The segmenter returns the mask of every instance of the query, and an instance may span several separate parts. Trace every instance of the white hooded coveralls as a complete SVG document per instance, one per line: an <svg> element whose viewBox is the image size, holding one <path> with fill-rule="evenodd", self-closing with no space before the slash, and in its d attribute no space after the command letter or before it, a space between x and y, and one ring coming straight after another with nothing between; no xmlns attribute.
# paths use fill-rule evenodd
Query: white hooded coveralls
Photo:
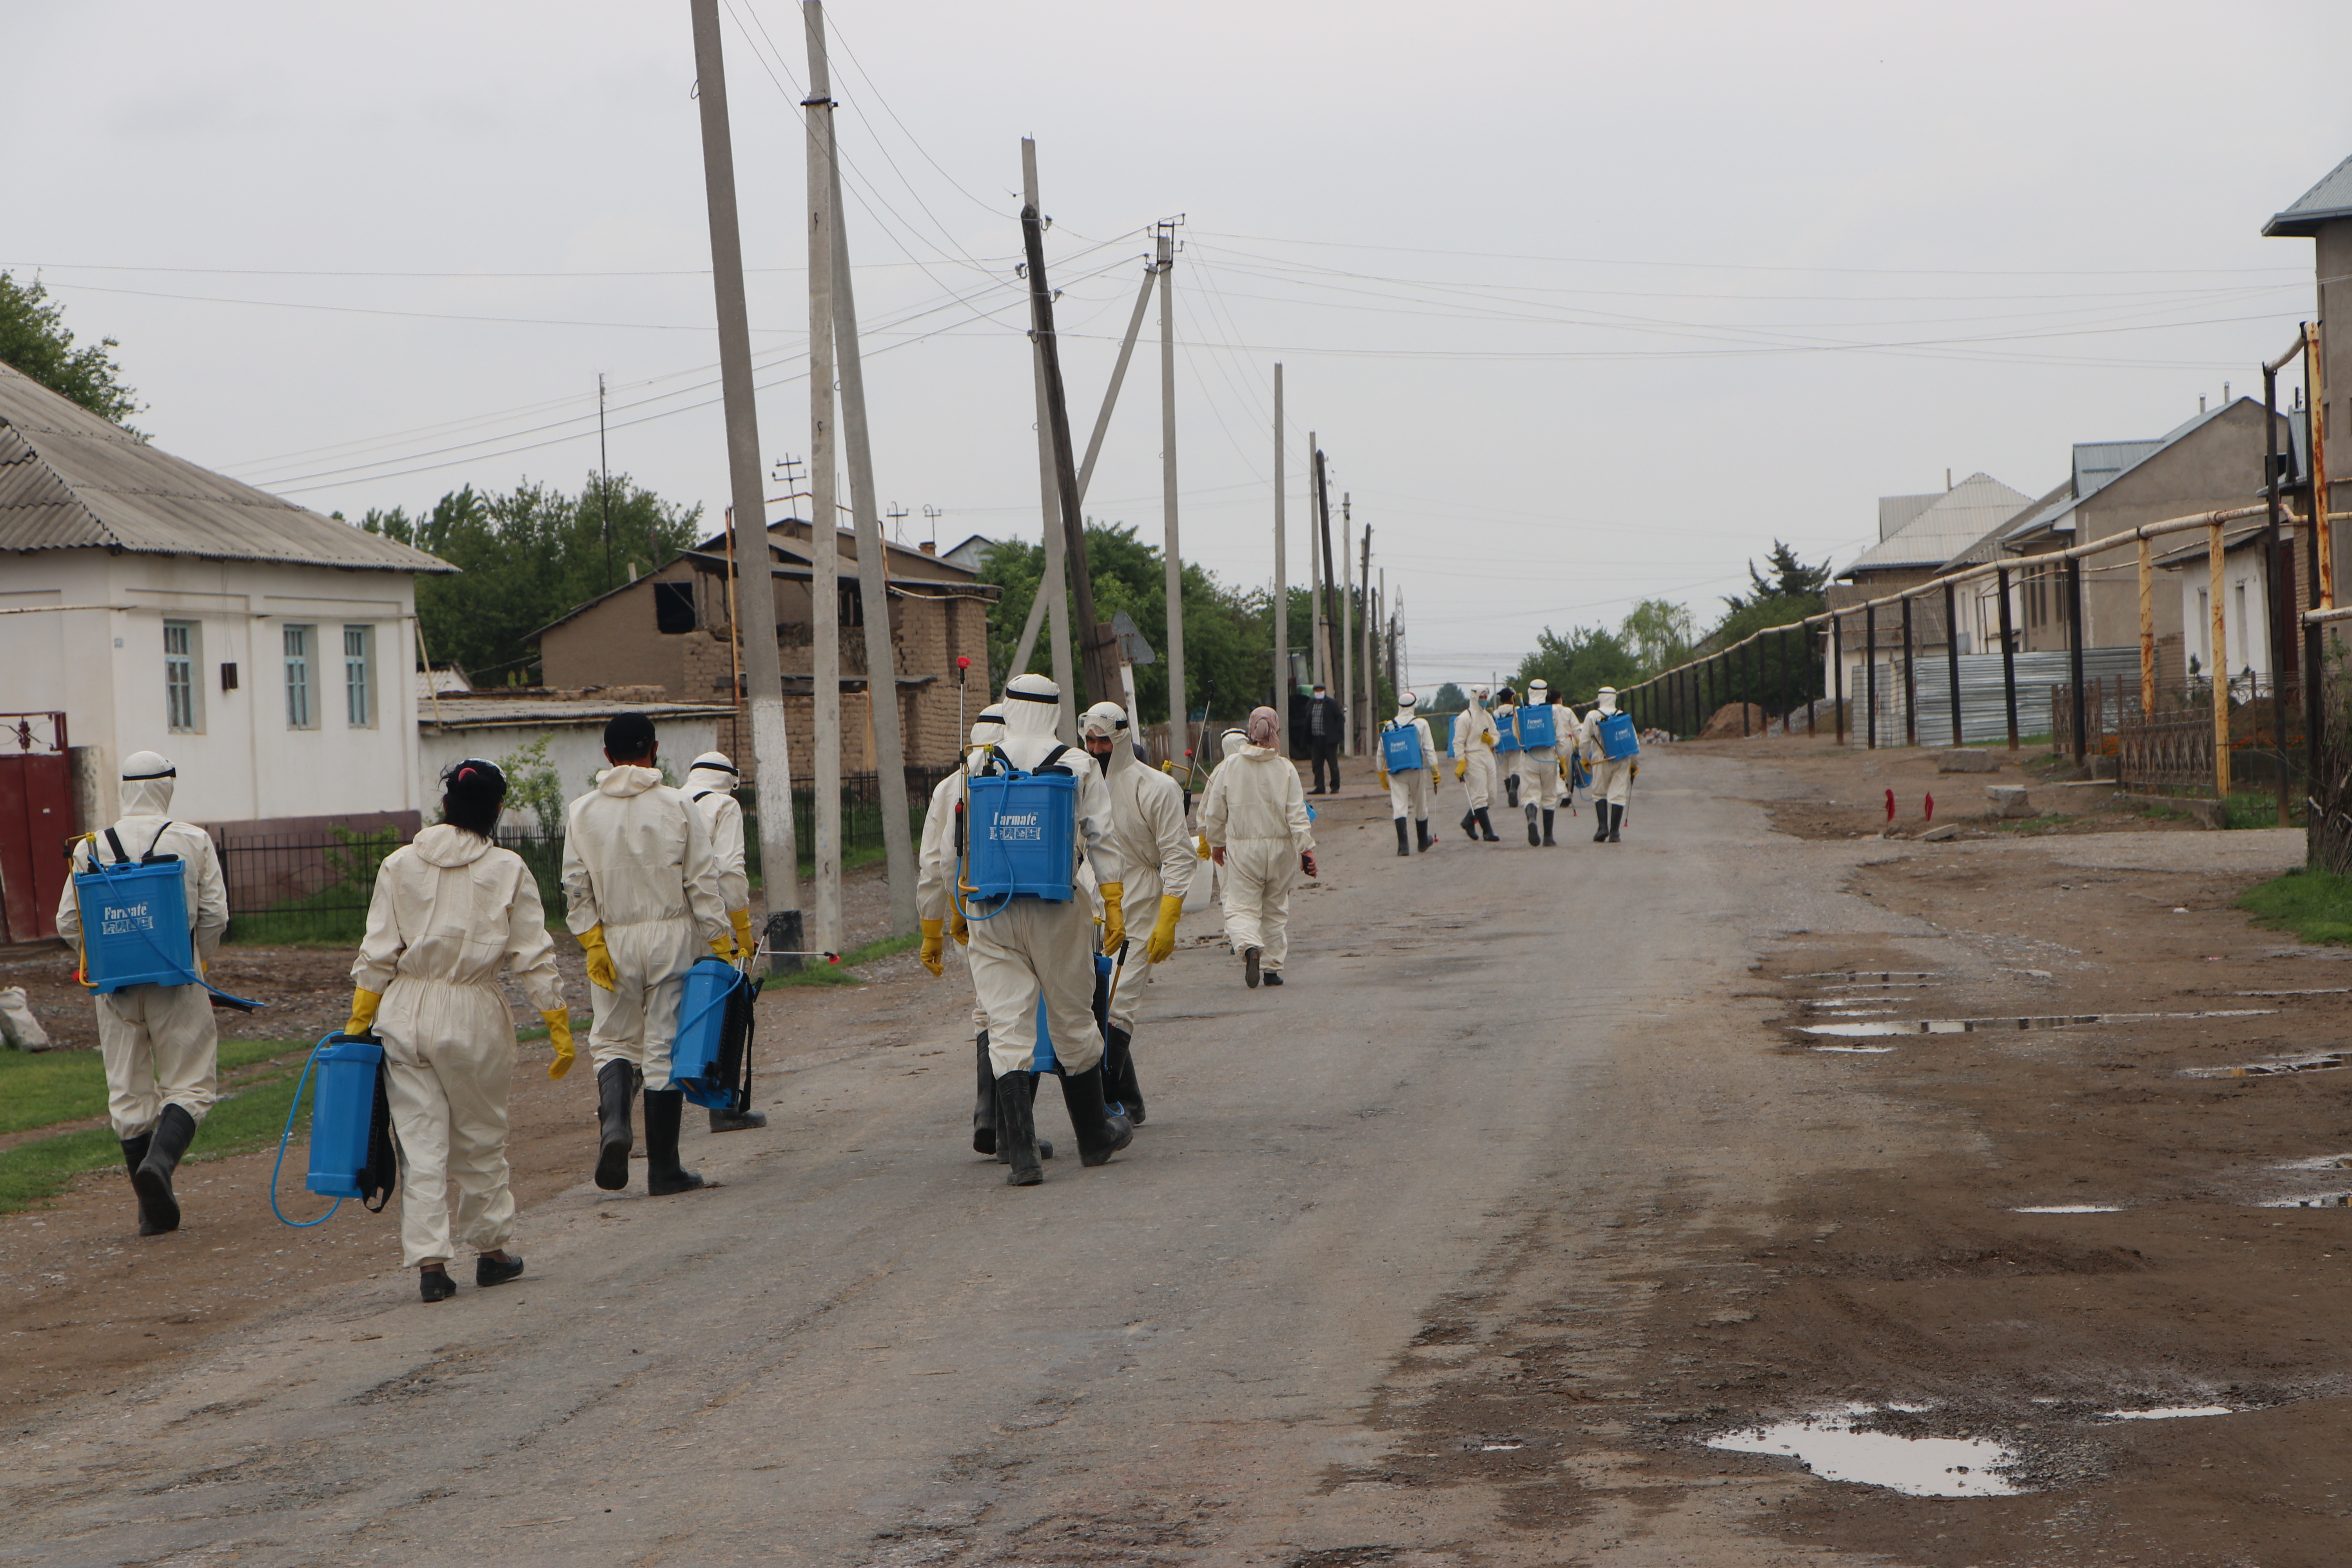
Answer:
<svg viewBox="0 0 2352 1568"><path fill-rule="evenodd" d="M1226 849L1223 869L1227 939L1237 954L1251 946L1260 948L1262 968L1279 971L1287 956L1287 900L1300 873L1300 856L1315 847L1297 769L1276 749L1246 744L1213 774L1202 808L1202 832L1212 846Z"/></svg>
<svg viewBox="0 0 2352 1568"><path fill-rule="evenodd" d="M387 1097L402 1154L401 1238L405 1268L453 1257L448 1187L457 1188L456 1239L483 1253L502 1249L513 1232L514 1205L509 1186L508 1100L517 1050L514 1018L498 980L500 968L509 968L535 1013L564 1007L563 991L536 879L520 857L459 827L439 823L386 858L378 873L361 949L351 971L355 985L383 996L373 1026L385 1052Z"/></svg>
<svg viewBox="0 0 2352 1568"><path fill-rule="evenodd" d="M955 913L950 880L958 874L954 827L958 807L964 802L964 781L987 754L986 749L1003 737L1003 723L985 720L972 726L962 767L945 775L935 787L928 806L918 845L917 912L919 921L940 921L944 929L951 924ZM986 1015L975 994L972 1020L975 1032L987 1028Z"/></svg>
<svg viewBox="0 0 2352 1568"><path fill-rule="evenodd" d="M1595 803L1605 800L1621 807L1629 802L1633 758L1608 761L1603 754L1599 733L1602 719L1617 710L1613 698L1604 700L1586 713L1579 731L1584 755L1591 775L1591 795Z"/></svg>
<svg viewBox="0 0 2352 1568"><path fill-rule="evenodd" d="M654 768L620 764L598 773L596 788L570 803L561 879L567 900L567 926L576 935L601 925L616 978L614 991L591 984L593 1064L624 1059L642 1069L647 1091L669 1089L670 1051L684 975L714 940L730 933L714 861L701 819L682 793L665 784Z"/></svg>
<svg viewBox="0 0 2352 1568"><path fill-rule="evenodd" d="M1498 778L1494 743L1495 732L1494 720L1481 700L1474 697L1467 707L1453 721L1451 754L1467 763L1462 782L1467 808L1472 811L1491 806Z"/></svg>
<svg viewBox="0 0 2352 1568"><path fill-rule="evenodd" d="M688 771L684 792L702 822L717 873L719 898L729 914L750 908L743 812L733 792L739 781L736 774L724 769L698 767Z"/></svg>
<svg viewBox="0 0 2352 1568"><path fill-rule="evenodd" d="M128 1141L152 1131L166 1104L180 1104L200 1125L216 1096L217 1034L207 988L194 984L173 986L148 984L93 996L108 1088L110 1118L118 1139ZM200 962L215 954L229 921L226 886L214 844L203 829L168 817L174 780L162 777L122 780L120 798L125 813L112 826L125 851L134 863L150 851L180 858L194 953ZM80 907L69 875L57 913L58 934L82 955ZM69 873L86 872L95 859L111 863L113 852L102 835L75 846Z"/></svg>
<svg viewBox="0 0 2352 1568"><path fill-rule="evenodd" d="M1438 766L1438 752L1429 723L1410 708L1400 708L1390 723L1382 727L1383 734L1388 729L1408 727L1418 731L1423 764L1419 767L1388 774L1388 787L1393 818L1410 817L1417 823L1428 820L1432 792L1429 773Z"/></svg>
<svg viewBox="0 0 2352 1568"><path fill-rule="evenodd" d="M1033 897L1013 898L985 920L972 913L966 958L985 1019L994 1075L1035 1069L1036 1011L1042 994L1058 1064L1070 1072L1084 1072L1099 1063L1104 1041L1093 1016L1095 932L1090 902L1078 889L1070 900L1056 903ZM1078 778L1074 859L1082 852L1098 882L1121 882L1125 861L1112 823L1109 795L1091 756L1074 745L1055 762ZM1057 694L1034 701L1034 686L1053 693L1052 683L1036 677L1021 677L1007 692L1005 737L997 744L1014 768L1034 771L1058 743L1053 731L1060 710Z"/></svg>
<svg viewBox="0 0 2352 1568"><path fill-rule="evenodd" d="M1519 803L1523 808L1557 809L1563 791L1559 762L1562 751L1556 745L1538 749L1523 747L1515 756L1519 782ZM1566 736L1565 716L1555 708L1552 713L1556 741ZM1550 705L1548 694L1535 689L1531 682L1528 707Z"/></svg>
<svg viewBox="0 0 2352 1568"><path fill-rule="evenodd" d="M1115 970L1117 987L1109 1011L1110 1025L1131 1035L1146 989L1157 966L1145 961L1143 942L1157 920L1162 896L1182 899L1189 890L1197 856L1186 823L1182 790L1170 775L1138 760L1126 731L1117 731L1106 778L1114 830L1127 865L1122 907L1133 942L1122 970Z"/></svg>

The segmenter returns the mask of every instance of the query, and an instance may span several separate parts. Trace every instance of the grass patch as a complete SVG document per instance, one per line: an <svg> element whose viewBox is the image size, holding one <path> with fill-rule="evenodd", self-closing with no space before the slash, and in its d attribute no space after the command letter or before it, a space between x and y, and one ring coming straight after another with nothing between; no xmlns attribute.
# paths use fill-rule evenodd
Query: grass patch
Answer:
<svg viewBox="0 0 2352 1568"><path fill-rule="evenodd" d="M0 1051L0 1135L103 1115L107 1106L107 1090L101 1054L94 1050L64 1050L36 1054ZM223 1073L309 1050L311 1041L230 1040L219 1045L219 1067Z"/></svg>
<svg viewBox="0 0 2352 1568"><path fill-rule="evenodd" d="M1996 831L2027 833L2048 829L2076 820L2074 815L2060 813L2044 813L2033 817L1995 819L1991 825Z"/></svg>
<svg viewBox="0 0 2352 1568"><path fill-rule="evenodd" d="M2273 828L2279 826L2276 795L2274 791L2262 793L2247 792L2233 792L2227 801L2225 825L2230 829L2252 829ZM2290 807L2289 826L2298 825L2299 816Z"/></svg>
<svg viewBox="0 0 2352 1568"><path fill-rule="evenodd" d="M879 940L842 953L839 965L824 964L821 960L811 963L796 974L769 978L764 984L769 989L788 986L863 984L864 977L853 972L858 967L919 947L920 934L910 933Z"/></svg>
<svg viewBox="0 0 2352 1568"><path fill-rule="evenodd" d="M2298 868L2247 889L2236 900L2237 907L2252 914L2261 927L2292 932L2300 942L2352 946L2352 878L2323 870Z"/></svg>

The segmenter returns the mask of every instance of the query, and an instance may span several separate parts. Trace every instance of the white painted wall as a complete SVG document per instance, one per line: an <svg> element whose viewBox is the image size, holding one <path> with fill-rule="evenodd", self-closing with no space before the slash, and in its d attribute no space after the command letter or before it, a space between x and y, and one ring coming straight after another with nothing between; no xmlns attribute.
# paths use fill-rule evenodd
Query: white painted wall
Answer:
<svg viewBox="0 0 2352 1568"><path fill-rule="evenodd" d="M549 761L558 769L567 801L593 789L596 773L609 766L601 750L606 716L602 712L574 721L535 726L509 725L426 731L419 737L418 794L427 822L436 817L441 792L439 775L450 764L472 756L499 763L546 736ZM667 764L672 776L682 784L694 756L716 749L717 721L708 717L656 721L658 760ZM525 828L537 826L530 814L510 811L505 819L508 826Z"/></svg>
<svg viewBox="0 0 2352 1568"><path fill-rule="evenodd" d="M2271 674L2266 584L2261 551L2257 548L2234 550L2225 556L2221 584L2228 676L2238 681L2250 670L2265 680ZM2212 663L2208 569L2203 560L2188 565L2168 569L2179 583L2182 627L2186 628L2185 654L2197 658L2200 676L2210 676Z"/></svg>
<svg viewBox="0 0 2352 1568"><path fill-rule="evenodd" d="M105 816L117 812L115 785L122 756L147 748L172 757L180 771L173 811L185 819L215 822L417 809L413 578L404 574L60 550L13 556L0 583L0 609L42 604L107 606L65 613L0 616L0 711L65 710L71 743L95 748ZM163 623L184 619L196 625L197 725L190 731L169 729L165 693ZM282 637L286 624L312 625L313 729L288 728ZM373 722L361 728L347 721L341 630L351 624L373 627ZM222 689L222 665L237 666L238 689Z"/></svg>

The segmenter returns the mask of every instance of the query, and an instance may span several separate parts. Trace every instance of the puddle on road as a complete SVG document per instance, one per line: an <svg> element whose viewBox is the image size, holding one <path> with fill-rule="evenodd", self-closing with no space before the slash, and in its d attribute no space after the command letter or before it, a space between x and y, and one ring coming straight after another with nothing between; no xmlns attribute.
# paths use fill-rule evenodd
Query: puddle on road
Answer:
<svg viewBox="0 0 2352 1568"><path fill-rule="evenodd" d="M2016 1462L2017 1455L1998 1444L1981 1439L1918 1437L1855 1430L1853 1426L1877 1407L1852 1407L1811 1418L1735 1431L1705 1440L1706 1447L1723 1451L1795 1457L1806 1469L1821 1479L1881 1487L1909 1496L1957 1497L2016 1495L2022 1489L1997 1472Z"/></svg>
<svg viewBox="0 0 2352 1568"><path fill-rule="evenodd" d="M2160 1420L2222 1415L2236 1413L2232 1407L2215 1405L2184 1405L2140 1410L2113 1410L2101 1413L2105 1418L2117 1420Z"/></svg>
<svg viewBox="0 0 2352 1568"><path fill-rule="evenodd" d="M2238 991L2231 994L2238 996L2254 998L2280 998L2303 996L2352 994L2352 987L2315 988Z"/></svg>
<svg viewBox="0 0 2352 1568"><path fill-rule="evenodd" d="M1849 1037L1905 1035L1941 1035L2032 1031L2135 1021L2229 1018L2271 1016L2276 1009L2235 1009L2175 1013L2125 1013L1915 1020L1897 1023L1869 1023L1789 1026L1801 1033ZM2231 1069L2206 1069L2205 1076L2229 1076Z"/></svg>
<svg viewBox="0 0 2352 1568"><path fill-rule="evenodd" d="M1872 972L1843 971L1839 972L1820 972L1792 975L1791 979L1841 982L1844 984L1829 986L1824 989L1853 988L1858 985L1913 985L1941 981L1945 972Z"/></svg>
<svg viewBox="0 0 2352 1568"><path fill-rule="evenodd" d="M2352 1154L2330 1154L2282 1163L2271 1168L2281 1171L2316 1171L2352 1168Z"/></svg>
<svg viewBox="0 0 2352 1568"><path fill-rule="evenodd" d="M1892 1054L1895 1048L1891 1047L1831 1046L1817 1046L1810 1047L1815 1051L1837 1054Z"/></svg>
<svg viewBox="0 0 2352 1568"><path fill-rule="evenodd" d="M2352 1208L2352 1193L2330 1193L2300 1197L2293 1197L2266 1200L2256 1205L2266 1208Z"/></svg>
<svg viewBox="0 0 2352 1568"><path fill-rule="evenodd" d="M2338 1069L2347 1065L2344 1052L2331 1052L2315 1056L2275 1059L2236 1066L2183 1069L2182 1076L2204 1079L2254 1078Z"/></svg>
<svg viewBox="0 0 2352 1568"><path fill-rule="evenodd" d="M2044 1215L2103 1214L2124 1212L2122 1205L2059 1205L2015 1207L2009 1211L2016 1214Z"/></svg>

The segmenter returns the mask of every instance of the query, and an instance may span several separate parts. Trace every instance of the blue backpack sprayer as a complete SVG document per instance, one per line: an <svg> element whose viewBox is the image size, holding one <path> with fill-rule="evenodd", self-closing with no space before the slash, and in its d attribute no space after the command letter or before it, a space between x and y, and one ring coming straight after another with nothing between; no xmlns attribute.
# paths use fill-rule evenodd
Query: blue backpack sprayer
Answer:
<svg viewBox="0 0 2352 1568"><path fill-rule="evenodd" d="M383 1051L379 1040L336 1032L324 1037L313 1049L299 1079L272 1173L271 1208L283 1224L302 1229L326 1223L346 1197L358 1197L372 1213L383 1211L397 1181L398 1152L392 1128L383 1075ZM285 1215L278 1202L278 1177L307 1084L316 1073L306 1190L336 1199L327 1213L311 1221L294 1221Z"/></svg>
<svg viewBox="0 0 2352 1568"><path fill-rule="evenodd" d="M670 1067L671 1083L694 1103L711 1109L742 1111L749 1109L751 1083L750 1055L759 984L749 975L745 964L708 956L695 963L685 978Z"/></svg>
<svg viewBox="0 0 2352 1568"><path fill-rule="evenodd" d="M146 853L133 863L112 826L102 834L115 859L100 861L93 835L86 869L74 873L73 881L82 928L84 984L98 994L110 994L142 984L201 985L229 1006L250 1013L259 1005L224 993L207 983L195 961L182 861L177 855L159 855L154 847L172 823L165 821Z"/></svg>
<svg viewBox="0 0 2352 1568"><path fill-rule="evenodd" d="M1418 725L1391 720L1383 725L1381 734L1383 766L1391 775L1408 774L1424 766Z"/></svg>

